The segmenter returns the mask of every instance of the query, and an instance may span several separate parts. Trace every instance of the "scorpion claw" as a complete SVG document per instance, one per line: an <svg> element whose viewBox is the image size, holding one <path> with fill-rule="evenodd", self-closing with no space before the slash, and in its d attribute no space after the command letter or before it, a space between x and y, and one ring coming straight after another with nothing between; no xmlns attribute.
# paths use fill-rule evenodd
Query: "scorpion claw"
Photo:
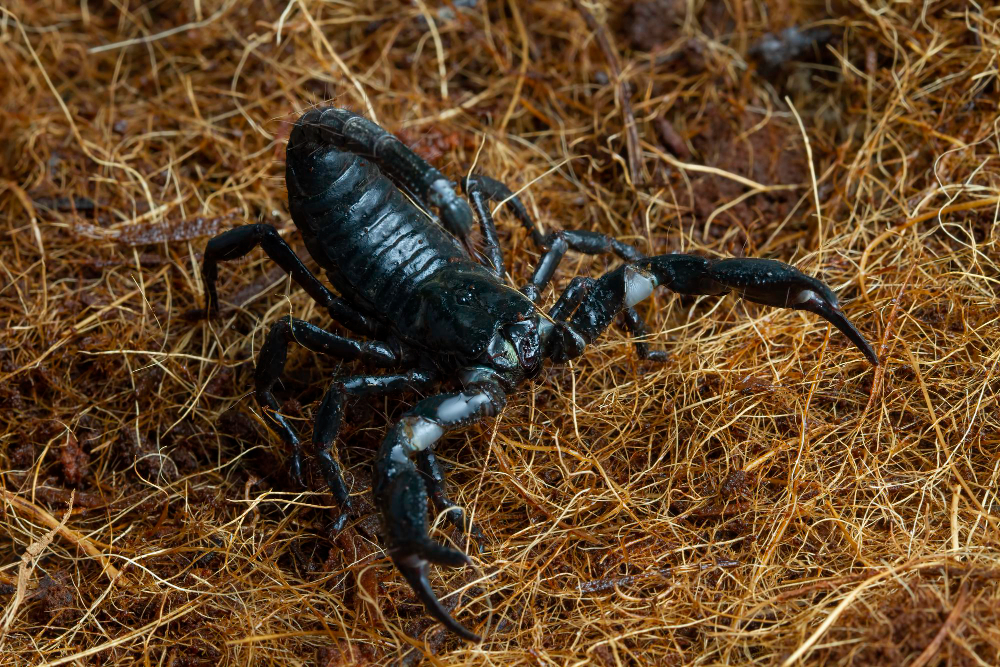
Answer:
<svg viewBox="0 0 1000 667"><path fill-rule="evenodd" d="M831 323L845 335L848 339L852 341L865 356L874 366L878 366L880 362L876 352L860 332L835 304L822 299L815 292L793 307L816 313Z"/></svg>
<svg viewBox="0 0 1000 667"><path fill-rule="evenodd" d="M410 459L404 457L394 461L390 458L387 462L391 467L380 483L377 474L375 485L376 500L382 509L388 552L394 564L403 575L428 613L451 631L469 641L480 642L481 638L464 627L451 616L431 589L428 577L429 564L456 568L472 564L469 557L461 551L434 541L428 534L427 504L430 497L425 476Z"/></svg>
<svg viewBox="0 0 1000 667"><path fill-rule="evenodd" d="M831 323L850 339L873 365L879 365L878 355L861 333L840 310L837 297L824 282L800 272L791 266L775 260L746 258L733 258L711 262L709 272L712 280L735 291L747 300L766 305L810 311L819 315Z"/></svg>
<svg viewBox="0 0 1000 667"><path fill-rule="evenodd" d="M428 576L428 561L443 565L458 566L468 564L468 558L462 553L428 540L423 547L430 550L419 555L412 553L402 557L394 556L392 561L410 585L424 606L428 613L452 632L471 642L480 643L482 638L466 628L453 618L437 597L431 588Z"/></svg>

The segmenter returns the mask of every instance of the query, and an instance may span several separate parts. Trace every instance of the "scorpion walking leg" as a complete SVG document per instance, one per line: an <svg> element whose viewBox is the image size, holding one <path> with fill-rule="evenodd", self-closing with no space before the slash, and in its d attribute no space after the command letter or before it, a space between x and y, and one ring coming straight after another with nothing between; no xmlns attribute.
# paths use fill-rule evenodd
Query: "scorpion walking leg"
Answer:
<svg viewBox="0 0 1000 667"><path fill-rule="evenodd" d="M532 277L530 285L525 287L524 293L536 302L542 290L548 285L558 265L568 250L593 255L613 253L625 261L632 262L642 259L644 255L634 247L604 234L594 232L561 230L547 236L542 245L546 249Z"/></svg>
<svg viewBox="0 0 1000 667"><path fill-rule="evenodd" d="M681 294L698 295L719 295L734 291L747 300L771 306L811 311L823 317L845 334L875 366L879 363L877 356L865 338L841 312L835 295L825 283L802 273L788 265L774 260L738 258L715 260L690 255L672 254L646 258L623 266L607 274L598 280L563 327L555 329L547 347L548 355L556 360L564 360L580 354L579 339L589 344L606 329L617 313L648 297L656 287L661 285Z"/></svg>
<svg viewBox="0 0 1000 667"><path fill-rule="evenodd" d="M535 245L540 247L544 245L544 240L536 224L531 218L521 200L505 184L483 175L472 175L462 181L463 189L468 196L479 221L481 231L495 274L499 278L503 279L504 267L503 257L492 214L486 203L490 201L507 203L515 215L529 233Z"/></svg>
<svg viewBox="0 0 1000 667"><path fill-rule="evenodd" d="M255 374L256 394L265 422L291 447L290 474L295 482L302 485L302 457L301 444L298 437L287 421L278 411L279 405L272 392L273 386L283 371L286 362L288 341L293 340L312 351L350 360L361 359L383 367L398 364L399 357L387 344L375 341L359 342L334 334L307 322L289 317L283 317L273 325L260 352Z"/></svg>
<svg viewBox="0 0 1000 667"><path fill-rule="evenodd" d="M464 553L434 541L429 537L427 514L428 484L417 463L422 452L429 451L445 433L498 413L505 403L505 394L488 369L482 369L473 373L478 379L469 383L462 392L433 396L420 401L394 425L383 442L376 457L373 487L376 504L382 515L388 552L393 562L407 580L429 613L453 632L470 641L481 641L479 637L454 620L432 591L427 577L429 563L455 567L469 564L468 558Z"/></svg>
<svg viewBox="0 0 1000 667"><path fill-rule="evenodd" d="M503 202L510 206L512 212L528 232L536 246L543 247L544 240L536 224L530 216L521 199L515 194L503 183L485 175L477 174L469 177L462 182L463 189L471 198L475 192L483 199L499 203Z"/></svg>
<svg viewBox="0 0 1000 667"><path fill-rule="evenodd" d="M593 232L565 230L543 237L521 201L505 184L483 175L475 175L463 180L463 186L479 219L484 240L497 276L503 278L503 259L492 215L486 205L487 201L508 201L514 214L528 231L536 246L547 249L530 283L522 290L532 301L537 302L542 289L550 282L556 268L568 249L591 255L613 253L625 261L637 261L645 256L632 246L607 235ZM623 312L623 325L627 332L637 339L634 344L639 357L645 360L664 361L669 357L664 350L651 350L649 344L641 339L651 334L648 327L633 307L626 307ZM566 294L575 294L581 285L569 289ZM579 302L577 299L564 315L568 315Z"/></svg>
<svg viewBox="0 0 1000 667"><path fill-rule="evenodd" d="M480 229L487 252L493 274L502 281L505 270L503 256L492 214L487 205L489 198L482 188L475 185L469 186L470 179L466 179L463 183L472 204L473 209L480 224Z"/></svg>
<svg viewBox="0 0 1000 667"><path fill-rule="evenodd" d="M484 538L480 529L463 510L450 500L446 492L446 485L444 473L433 451L428 449L418 454L416 458L417 465L421 472L425 475L431 499L437 512L443 512L447 510L446 517L449 522L460 530L468 532L480 545Z"/></svg>
<svg viewBox="0 0 1000 667"><path fill-rule="evenodd" d="M327 309L332 317L353 331L365 335L373 335L376 326L345 301L333 295L304 264L272 225L262 224L248 224L227 231L211 239L205 249L202 270L205 289L206 307L209 316L219 312L219 302L216 285L218 273L218 262L230 260L244 256L259 246L307 292L314 300Z"/></svg>
<svg viewBox="0 0 1000 667"><path fill-rule="evenodd" d="M348 488L343 478L341 467L334 454L334 446L341 429L344 403L347 396L359 397L400 393L429 386L437 380L436 376L428 371L413 370L406 373L379 376L361 375L334 379L324 397L316 414L313 435L313 447L329 490L343 511L333 525L334 532L341 530L352 510Z"/></svg>
<svg viewBox="0 0 1000 667"><path fill-rule="evenodd" d="M334 147L361 155L372 160L395 183L409 192L425 206L429 204L437 209L443 226L462 240L468 237L473 225L473 215L468 203L456 193L454 183L450 181L438 170L429 164L396 137L372 121L346 109L327 108L309 110L296 124L307 133L315 133L313 137Z"/></svg>
<svg viewBox="0 0 1000 667"><path fill-rule="evenodd" d="M658 349L654 350L646 340L651 334L650 328L633 307L626 307L623 311L623 325L626 331L635 339L634 344L639 359L661 362L665 362L670 358L666 350Z"/></svg>

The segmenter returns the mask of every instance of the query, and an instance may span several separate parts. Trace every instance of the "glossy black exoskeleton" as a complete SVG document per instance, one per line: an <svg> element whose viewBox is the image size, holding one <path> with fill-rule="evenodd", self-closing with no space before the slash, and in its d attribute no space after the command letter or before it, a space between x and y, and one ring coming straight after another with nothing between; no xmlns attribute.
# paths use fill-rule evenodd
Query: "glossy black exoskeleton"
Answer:
<svg viewBox="0 0 1000 667"><path fill-rule="evenodd" d="M633 307L660 286L688 295L722 295L732 290L751 301L778 307L811 310L835 324L875 365L879 361L867 341L839 310L836 297L824 283L778 261L758 259L711 259L681 254L647 257L634 248L604 235L585 231L561 231L542 238L520 201L505 186L485 176L469 177L463 184L469 202L456 193L454 185L392 135L370 121L342 108L309 110L295 125L287 145L286 178L291 214L311 256L326 273L338 297L306 268L272 226L256 224L235 228L209 241L204 257L203 274L209 312L218 311L217 262L245 255L259 245L343 327L367 339L363 343L286 316L271 326L255 371L256 394L266 421L291 448L290 474L302 483L302 448L298 437L281 413L271 389L283 371L289 341L341 359L360 359L395 372L335 379L317 410L313 435L315 456L329 489L343 510L339 526L351 510L350 496L334 453L345 398L430 388L441 380L455 381L461 389L422 399L390 429L375 459L373 487L376 505L382 516L387 552L432 616L466 640L480 639L452 618L432 592L427 577L429 563L451 566L468 564L467 555L428 537L427 500L461 526L464 516L445 496L443 476L432 448L445 433L501 411L508 393L540 372L544 359L562 362L577 356L622 313L625 327L640 339L648 331ZM505 200L544 253L530 283L519 291L504 284L504 264L488 202ZM564 254L569 250L590 254L614 253L625 263L599 279L575 278L547 314L536 303ZM488 258L478 262L467 249L468 236L477 221ZM641 341L635 343L640 357L659 360L665 356ZM439 212L436 224L429 209Z"/></svg>

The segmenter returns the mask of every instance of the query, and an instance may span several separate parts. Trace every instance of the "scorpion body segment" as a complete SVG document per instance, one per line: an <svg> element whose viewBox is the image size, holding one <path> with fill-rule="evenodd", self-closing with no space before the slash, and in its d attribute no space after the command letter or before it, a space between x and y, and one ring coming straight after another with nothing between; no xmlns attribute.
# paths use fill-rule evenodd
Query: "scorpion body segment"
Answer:
<svg viewBox="0 0 1000 667"><path fill-rule="evenodd" d="M377 304L386 304L383 313L394 313L424 279L453 261L470 264L453 238L437 225L428 224L419 211L372 162L353 153L340 150L326 142L322 132L300 122L293 131L287 148L286 177L291 213L310 253L325 270L339 292L378 316Z"/></svg>
<svg viewBox="0 0 1000 667"><path fill-rule="evenodd" d="M457 567L470 562L464 553L429 538L427 502L474 536L478 531L448 499L433 447L446 433L501 412L510 392L540 373L544 359L560 362L580 355L620 314L625 328L639 338L649 331L633 307L660 286L682 294L719 295L732 291L760 304L813 311L834 324L876 365L879 361L870 345L839 309L836 297L824 283L778 261L758 259L709 259L680 253L647 257L635 248L597 232L565 230L542 237L520 200L503 184L478 174L461 183L473 206L457 195L450 181L376 124L342 109L315 109L303 115L292 130L287 149L286 176L291 214L311 256L326 273L338 296L314 276L270 225L236 227L208 242L203 268L208 312L217 311L217 262L243 256L259 245L344 327L368 339L362 343L288 316L273 325L259 354L255 373L256 393L265 421L291 449L289 472L301 484L304 459L299 436L281 414L272 390L284 369L288 343L294 341L315 352L394 370L384 374L335 378L317 409L312 441L316 464L342 512L334 527L341 527L354 508L335 453L346 398L430 389L442 380L451 380L458 390L423 397L390 428L374 462L373 493L382 518L386 550L429 613L453 632L471 641L480 639L451 616L432 591L427 577L429 564ZM544 253L530 282L517 291L504 283L503 259L488 201L505 201ZM592 255L614 253L624 264L599 278L575 278L546 314L535 304L568 250ZM481 263L464 243L476 216L487 256ZM666 355L637 340L636 350L643 359L662 360ZM440 227L423 209L437 208ZM408 190L416 204L399 190Z"/></svg>
<svg viewBox="0 0 1000 667"><path fill-rule="evenodd" d="M530 301L514 290L501 286L485 267L471 260L453 236L427 218L372 161L341 148L360 145L356 136L342 143L330 140L352 126L363 128L367 145L397 148L375 153L398 157L400 141L358 115L330 127L329 118L341 120L342 110L332 109L303 117L292 132L287 149L286 176L291 213L311 255L324 268L336 290L410 346L435 351L438 364L451 371L474 362L485 351L500 322L522 320L535 311ZM407 162L410 185L420 182Z"/></svg>
<svg viewBox="0 0 1000 667"><path fill-rule="evenodd" d="M474 223L472 211L468 203L456 193L454 184L438 170L427 163L396 137L368 119L342 108L313 109L304 114L293 130L299 145L308 144L330 147L335 145L344 151L373 159L390 177L396 185L403 188L421 202L432 205L439 210L442 222L448 231L463 239L470 233ZM294 143L290 137L290 146Z"/></svg>

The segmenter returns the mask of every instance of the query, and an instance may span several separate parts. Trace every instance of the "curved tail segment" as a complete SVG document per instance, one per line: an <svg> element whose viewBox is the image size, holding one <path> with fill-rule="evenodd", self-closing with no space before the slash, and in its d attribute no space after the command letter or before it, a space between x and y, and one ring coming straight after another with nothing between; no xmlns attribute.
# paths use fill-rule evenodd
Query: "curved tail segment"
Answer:
<svg viewBox="0 0 1000 667"><path fill-rule="evenodd" d="M782 262L767 259L737 258L714 260L691 255L673 254L651 257L627 264L599 278L581 299L570 317L557 325L549 342L549 356L557 360L564 360L578 355L582 350L580 343L589 344L607 328L618 313L648 297L658 285L680 294L697 295L720 295L733 291L749 301L777 307L811 311L829 321L850 339L873 365L879 365L878 356L865 338L841 311L836 296L826 284Z"/></svg>
<svg viewBox="0 0 1000 667"><path fill-rule="evenodd" d="M466 239L471 232L474 222L473 213L468 203L457 194L455 184L449 180L437 169L430 165L395 136L366 118L346 109L329 107L311 110L302 116L295 126L303 137L336 146L342 150L371 159L398 186L407 191L425 206L432 206L437 209L443 226L460 239Z"/></svg>

